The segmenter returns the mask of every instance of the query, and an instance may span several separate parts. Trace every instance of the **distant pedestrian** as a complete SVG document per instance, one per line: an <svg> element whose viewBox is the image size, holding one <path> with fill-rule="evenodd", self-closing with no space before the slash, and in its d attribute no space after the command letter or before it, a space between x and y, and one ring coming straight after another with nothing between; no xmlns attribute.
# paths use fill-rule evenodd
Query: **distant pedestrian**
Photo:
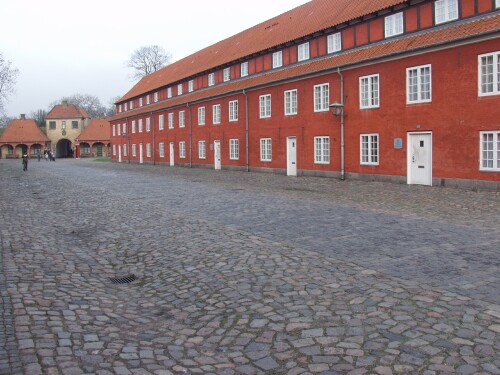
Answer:
<svg viewBox="0 0 500 375"><path fill-rule="evenodd" d="M44 153L44 157L46 161L49 161L49 155L47 150L45 150Z"/></svg>
<svg viewBox="0 0 500 375"><path fill-rule="evenodd" d="M41 154L39 150L37 155L38 157L38 162L40 162L41 156Z"/></svg>
<svg viewBox="0 0 500 375"><path fill-rule="evenodd" d="M23 171L27 171L28 167L28 156L25 152L22 157Z"/></svg>

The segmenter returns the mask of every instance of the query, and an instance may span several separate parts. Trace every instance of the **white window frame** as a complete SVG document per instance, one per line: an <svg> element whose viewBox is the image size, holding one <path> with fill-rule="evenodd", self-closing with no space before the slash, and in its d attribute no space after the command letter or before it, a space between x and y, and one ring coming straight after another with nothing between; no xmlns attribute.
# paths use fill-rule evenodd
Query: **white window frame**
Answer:
<svg viewBox="0 0 500 375"><path fill-rule="evenodd" d="M200 126L204 126L206 121L206 111L204 106L202 107L198 107L198 125Z"/></svg>
<svg viewBox="0 0 500 375"><path fill-rule="evenodd" d="M478 56L478 96L485 96L500 95L500 51L484 54ZM485 66L486 59L491 59L491 64L487 63Z"/></svg>
<svg viewBox="0 0 500 375"><path fill-rule="evenodd" d="M213 123L214 125L222 123L221 122L221 105L219 104L217 104L212 106L213 116Z"/></svg>
<svg viewBox="0 0 500 375"><path fill-rule="evenodd" d="M360 165L368 165L375 166L379 165L379 151L380 147L379 140L379 133L374 133L370 134L360 134Z"/></svg>
<svg viewBox="0 0 500 375"><path fill-rule="evenodd" d="M329 83L325 83L323 84L315 85L314 88L314 112L322 112L329 111Z"/></svg>
<svg viewBox="0 0 500 375"><path fill-rule="evenodd" d="M208 86L214 86L215 84L215 73L210 73L208 76Z"/></svg>
<svg viewBox="0 0 500 375"><path fill-rule="evenodd" d="M297 58L299 62L302 61L309 60L310 57L310 53L309 42L308 42L298 45L297 50Z"/></svg>
<svg viewBox="0 0 500 375"><path fill-rule="evenodd" d="M229 102L229 120L230 122L234 122L238 121L238 100L234 100Z"/></svg>
<svg viewBox="0 0 500 375"><path fill-rule="evenodd" d="M480 167L480 171L491 172L500 172L500 130L495 131L481 131L480 134ZM491 137L491 140L486 140L485 137L487 136Z"/></svg>
<svg viewBox="0 0 500 375"><path fill-rule="evenodd" d="M113 144L113 156L116 156L116 145Z"/></svg>
<svg viewBox="0 0 500 375"><path fill-rule="evenodd" d="M168 125L169 129L174 129L174 113L169 113L168 116Z"/></svg>
<svg viewBox="0 0 500 375"><path fill-rule="evenodd" d="M127 157L127 144L123 144L123 156L126 157Z"/></svg>
<svg viewBox="0 0 500 375"><path fill-rule="evenodd" d="M180 141L179 144L179 157L182 158L186 158L186 142L184 141Z"/></svg>
<svg viewBox="0 0 500 375"><path fill-rule="evenodd" d="M359 77L359 97L360 109L366 109L379 108L380 104L380 81L379 74L370 75Z"/></svg>
<svg viewBox="0 0 500 375"><path fill-rule="evenodd" d="M142 133L143 132L142 119L139 119L138 126L138 133Z"/></svg>
<svg viewBox="0 0 500 375"><path fill-rule="evenodd" d="M281 51L274 52L272 56L272 67L274 68L278 68L282 66L283 64L282 51L280 50Z"/></svg>
<svg viewBox="0 0 500 375"><path fill-rule="evenodd" d="M270 118L272 113L272 111L271 94L267 94L259 96L259 116L261 119L266 118Z"/></svg>
<svg viewBox="0 0 500 375"><path fill-rule="evenodd" d="M131 133L134 134L136 133L136 121L134 120L132 120L131 125Z"/></svg>
<svg viewBox="0 0 500 375"><path fill-rule="evenodd" d="M193 92L194 90L194 80L189 80L188 83L188 92Z"/></svg>
<svg viewBox="0 0 500 375"><path fill-rule="evenodd" d="M230 139L229 142L230 156L230 160L239 160L239 140L237 139Z"/></svg>
<svg viewBox="0 0 500 375"><path fill-rule="evenodd" d="M260 160L264 162L268 162L272 161L272 139L270 138L261 138L260 141Z"/></svg>
<svg viewBox="0 0 500 375"><path fill-rule="evenodd" d="M150 103L150 95L148 95L150 94L146 95L146 105L149 105Z"/></svg>
<svg viewBox="0 0 500 375"><path fill-rule="evenodd" d="M122 111L122 106L120 103L119 108L119 113L123 112Z"/></svg>
<svg viewBox="0 0 500 375"><path fill-rule="evenodd" d="M231 69L229 66L228 68L224 68L223 73L223 81L226 82L231 80Z"/></svg>
<svg viewBox="0 0 500 375"><path fill-rule="evenodd" d="M132 152L132 157L136 157L137 154L136 149L136 144L132 144L132 148L131 146L132 150L131 150Z"/></svg>
<svg viewBox="0 0 500 375"><path fill-rule="evenodd" d="M284 112L285 116L296 115L298 112L298 93L297 89L292 89L294 90L288 90L284 91Z"/></svg>
<svg viewBox="0 0 500 375"><path fill-rule="evenodd" d="M141 96L139 99L139 107L142 107L143 105L143 99Z"/></svg>
<svg viewBox="0 0 500 375"><path fill-rule="evenodd" d="M407 104L427 103L432 101L432 70L430 64L420 66L410 67L406 69L406 90ZM428 87L428 91L423 89ZM414 98L416 93L417 98Z"/></svg>
<svg viewBox="0 0 500 375"><path fill-rule="evenodd" d="M182 83L181 83L177 85L177 95L179 96L183 94L183 87Z"/></svg>
<svg viewBox="0 0 500 375"><path fill-rule="evenodd" d="M152 144L148 143L146 145L146 157L150 158L151 156L151 145Z"/></svg>
<svg viewBox="0 0 500 375"><path fill-rule="evenodd" d="M172 87L168 87L167 90L167 98L172 98Z"/></svg>
<svg viewBox="0 0 500 375"><path fill-rule="evenodd" d="M117 135L120 136L121 134L121 125L119 124L117 124Z"/></svg>
<svg viewBox="0 0 500 375"><path fill-rule="evenodd" d="M394 14L384 17L384 22L385 38L393 37L394 36L403 34L404 30L404 24L403 11L398 13Z"/></svg>
<svg viewBox="0 0 500 375"><path fill-rule="evenodd" d="M249 72L249 63L247 62L242 62L240 66L240 75L241 77L245 77L248 76Z"/></svg>
<svg viewBox="0 0 500 375"><path fill-rule="evenodd" d="M113 124L112 129L112 135L115 136L116 136L116 126L117 125Z"/></svg>
<svg viewBox="0 0 500 375"><path fill-rule="evenodd" d="M133 108L133 100L131 100L129 106L131 111L132 109L133 111L134 106Z"/></svg>
<svg viewBox="0 0 500 375"><path fill-rule="evenodd" d="M341 32L336 32L338 33L328 35L327 38L327 52L328 54L337 52L341 51L342 47L341 36Z"/></svg>
<svg viewBox="0 0 500 375"><path fill-rule="evenodd" d="M198 141L198 155L199 159L206 159L206 142L204 141Z"/></svg>
<svg viewBox="0 0 500 375"><path fill-rule="evenodd" d="M160 158L164 158L165 157L164 142L160 142L159 145L159 156Z"/></svg>
<svg viewBox="0 0 500 375"><path fill-rule="evenodd" d="M185 111L180 111L179 114L179 128L184 128L185 126Z"/></svg>
<svg viewBox="0 0 500 375"><path fill-rule="evenodd" d="M158 102L158 97L159 99L158 92L155 92L154 95L154 102Z"/></svg>
<svg viewBox="0 0 500 375"><path fill-rule="evenodd" d="M124 111L128 111L128 104L126 103L124 103Z"/></svg>
<svg viewBox="0 0 500 375"><path fill-rule="evenodd" d="M160 115L159 116L159 130L164 130L164 115L162 114Z"/></svg>
<svg viewBox="0 0 500 375"><path fill-rule="evenodd" d="M150 132L151 128L150 116L149 118L148 116L146 119L146 132Z"/></svg>
<svg viewBox="0 0 500 375"><path fill-rule="evenodd" d="M435 17L435 25L451 21L458 19L459 11L458 0L437 0L434 5L435 5L434 9Z"/></svg>
<svg viewBox="0 0 500 375"><path fill-rule="evenodd" d="M330 164L330 136L315 136L314 139L314 164L320 164L325 165Z"/></svg>

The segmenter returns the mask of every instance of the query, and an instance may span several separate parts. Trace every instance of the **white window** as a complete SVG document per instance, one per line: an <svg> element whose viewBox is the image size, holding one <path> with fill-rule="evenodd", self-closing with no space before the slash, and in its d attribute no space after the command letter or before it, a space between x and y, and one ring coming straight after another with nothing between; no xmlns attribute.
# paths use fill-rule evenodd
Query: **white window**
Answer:
<svg viewBox="0 0 500 375"><path fill-rule="evenodd" d="M167 89L167 97L170 98L172 97L172 88L170 87L168 88Z"/></svg>
<svg viewBox="0 0 500 375"><path fill-rule="evenodd" d="M179 157L181 158L185 158L186 156L186 145L185 141L181 141L180 143L179 141Z"/></svg>
<svg viewBox="0 0 500 375"><path fill-rule="evenodd" d="M198 144L199 159L205 159L206 157L206 145L205 141L199 141Z"/></svg>
<svg viewBox="0 0 500 375"><path fill-rule="evenodd" d="M154 102L158 102L158 92L155 92L154 95Z"/></svg>
<svg viewBox="0 0 500 375"><path fill-rule="evenodd" d="M123 144L123 156L126 157L127 155L127 144Z"/></svg>
<svg viewBox="0 0 500 375"><path fill-rule="evenodd" d="M385 38L390 37L404 33L403 32L403 13L401 12L396 14L385 17Z"/></svg>
<svg viewBox="0 0 500 375"><path fill-rule="evenodd" d="M138 132L141 133L143 132L143 126L142 119L140 119L138 125Z"/></svg>
<svg viewBox="0 0 500 375"><path fill-rule="evenodd" d="M132 156L135 157L136 157L136 144L132 144Z"/></svg>
<svg viewBox="0 0 500 375"><path fill-rule="evenodd" d="M174 113L169 113L168 116L168 125L169 129L173 129L174 127Z"/></svg>
<svg viewBox="0 0 500 375"><path fill-rule="evenodd" d="M146 104L149 105L150 103L150 95L148 95L150 94L146 95Z"/></svg>
<svg viewBox="0 0 500 375"><path fill-rule="evenodd" d="M152 144L148 143L146 145L146 157L150 158L151 156L151 145Z"/></svg>
<svg viewBox="0 0 500 375"><path fill-rule="evenodd" d="M195 81L191 80L189 81L188 82L188 92L193 92L194 90L194 82Z"/></svg>
<svg viewBox="0 0 500 375"><path fill-rule="evenodd" d="M379 74L372 75L359 78L359 84L360 106L361 109L374 108L379 108Z"/></svg>
<svg viewBox="0 0 500 375"><path fill-rule="evenodd" d="M318 137L314 137L314 146L315 164L330 164L330 144L328 136L320 136Z"/></svg>
<svg viewBox="0 0 500 375"><path fill-rule="evenodd" d="M296 115L297 113L297 90L295 89L293 90L289 90L284 92L284 97L285 115Z"/></svg>
<svg viewBox="0 0 500 375"><path fill-rule="evenodd" d="M117 135L120 136L121 134L121 125L119 124L117 124Z"/></svg>
<svg viewBox="0 0 500 375"><path fill-rule="evenodd" d="M113 156L116 156L116 145L113 145Z"/></svg>
<svg viewBox="0 0 500 375"><path fill-rule="evenodd" d="M229 121L238 121L238 102L237 100L235 101L230 101L229 104Z"/></svg>
<svg viewBox="0 0 500 375"><path fill-rule="evenodd" d="M432 98L431 73L431 64L422 66L407 68L406 72L407 80L407 104L418 103L431 102Z"/></svg>
<svg viewBox="0 0 500 375"><path fill-rule="evenodd" d="M116 126L117 125L113 124L112 129L112 135L115 136L116 136Z"/></svg>
<svg viewBox="0 0 500 375"><path fill-rule="evenodd" d="M240 67L241 77L243 77L248 76L249 72L248 67L248 62L243 62Z"/></svg>
<svg viewBox="0 0 500 375"><path fill-rule="evenodd" d="M205 125L205 107L199 107L198 110L198 125Z"/></svg>
<svg viewBox="0 0 500 375"><path fill-rule="evenodd" d="M334 34L328 35L327 40L327 53L332 53L337 52L341 50L341 33L339 32Z"/></svg>
<svg viewBox="0 0 500 375"><path fill-rule="evenodd" d="M122 106L120 103L119 108L119 113L123 112L122 111Z"/></svg>
<svg viewBox="0 0 500 375"><path fill-rule="evenodd" d="M458 0L437 0L435 3L435 23L438 24L446 22L453 20L458 19Z"/></svg>
<svg viewBox="0 0 500 375"><path fill-rule="evenodd" d="M150 132L151 128L150 123L150 118L148 118L150 117L146 118L146 132Z"/></svg>
<svg viewBox="0 0 500 375"><path fill-rule="evenodd" d="M161 142L159 144L159 156L160 158L164 158L165 154L164 149L164 144L165 143Z"/></svg>
<svg viewBox="0 0 500 375"><path fill-rule="evenodd" d="M298 61L302 61L310 59L309 58L309 42L301 44L298 47Z"/></svg>
<svg viewBox="0 0 500 375"><path fill-rule="evenodd" d="M220 124L221 120L221 108L220 104L216 104L218 105L213 105L213 124Z"/></svg>
<svg viewBox="0 0 500 375"><path fill-rule="evenodd" d="M163 114L159 116L159 130L164 130L164 116Z"/></svg>
<svg viewBox="0 0 500 375"><path fill-rule="evenodd" d="M260 140L260 156L261 154L260 160L263 161L268 161L268 162L272 160L272 142L271 138L263 138L261 139Z"/></svg>
<svg viewBox="0 0 500 375"><path fill-rule="evenodd" d="M379 165L379 138L378 134L360 134L360 164L365 165Z"/></svg>
<svg viewBox="0 0 500 375"><path fill-rule="evenodd" d="M230 80L231 78L231 72L230 68L225 68L223 71L223 81L226 82Z"/></svg>
<svg viewBox="0 0 500 375"><path fill-rule="evenodd" d="M500 95L500 51L497 52L479 55L478 62L478 68L479 96Z"/></svg>
<svg viewBox="0 0 500 375"><path fill-rule="evenodd" d="M133 102L131 99L130 104L130 110L134 109L133 108Z"/></svg>
<svg viewBox="0 0 500 375"><path fill-rule="evenodd" d="M142 107L143 105L143 98L141 98L143 97L139 98L139 106Z"/></svg>
<svg viewBox="0 0 500 375"><path fill-rule="evenodd" d="M185 126L185 111L180 111L179 114L179 128L184 128Z"/></svg>
<svg viewBox="0 0 500 375"><path fill-rule="evenodd" d="M271 116L271 96L272 95L268 94L267 95L263 95L259 97L259 106L260 118L270 118Z"/></svg>
<svg viewBox="0 0 500 375"><path fill-rule="evenodd" d="M126 134L127 125L128 124L124 123L122 125L122 134ZM63 125L64 127L64 123L63 121Z"/></svg>
<svg viewBox="0 0 500 375"><path fill-rule="evenodd" d="M128 106L127 103L124 103L124 110L127 111L128 110Z"/></svg>
<svg viewBox="0 0 500 375"><path fill-rule="evenodd" d="M239 140L237 139L230 139L230 160L238 160L239 158Z"/></svg>
<svg viewBox="0 0 500 375"><path fill-rule="evenodd" d="M282 55L282 51L276 51L278 52L274 52L272 58L272 67L275 68L281 67L283 64Z"/></svg>
<svg viewBox="0 0 500 375"><path fill-rule="evenodd" d="M316 112L327 111L329 110L329 84L327 83L325 84L315 85L314 88L314 111Z"/></svg>
<svg viewBox="0 0 500 375"><path fill-rule="evenodd" d="M183 88L182 83L180 84L178 84L177 89L177 93L178 95L182 95L183 93Z"/></svg>
<svg viewBox="0 0 500 375"><path fill-rule="evenodd" d="M210 73L208 76L208 86L212 86L215 85L215 73Z"/></svg>
<svg viewBox="0 0 500 375"><path fill-rule="evenodd" d="M500 171L500 131L485 131L480 133L480 138L481 142L480 147L480 170L485 171Z"/></svg>

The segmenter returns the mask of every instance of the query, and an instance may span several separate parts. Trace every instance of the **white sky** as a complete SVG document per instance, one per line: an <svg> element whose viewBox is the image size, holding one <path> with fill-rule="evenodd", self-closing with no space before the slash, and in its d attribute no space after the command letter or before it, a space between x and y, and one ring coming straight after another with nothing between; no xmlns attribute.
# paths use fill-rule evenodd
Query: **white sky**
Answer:
<svg viewBox="0 0 500 375"><path fill-rule="evenodd" d="M139 47L149 45L159 45L172 54L175 61L266 20L307 2L309 0L256 0L248 2L239 0L186 0L182 1L156 0L89 0L81 2L62 0L2 0L0 4L0 51L20 72L16 85L16 93L10 96L5 108L8 116L17 117L22 113L28 114L39 109L49 110L48 105L55 100L75 94L96 95L105 107L116 97L124 95L134 84L129 78L131 70L124 65L133 52Z"/></svg>

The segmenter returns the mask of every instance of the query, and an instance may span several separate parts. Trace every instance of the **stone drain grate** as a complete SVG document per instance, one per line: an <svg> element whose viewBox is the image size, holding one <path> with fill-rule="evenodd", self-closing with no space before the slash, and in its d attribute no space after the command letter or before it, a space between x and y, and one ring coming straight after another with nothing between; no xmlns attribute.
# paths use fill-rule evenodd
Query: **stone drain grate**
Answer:
<svg viewBox="0 0 500 375"><path fill-rule="evenodd" d="M114 284L127 284L131 283L137 279L135 275L133 274L123 277L115 278L110 278L110 281Z"/></svg>

